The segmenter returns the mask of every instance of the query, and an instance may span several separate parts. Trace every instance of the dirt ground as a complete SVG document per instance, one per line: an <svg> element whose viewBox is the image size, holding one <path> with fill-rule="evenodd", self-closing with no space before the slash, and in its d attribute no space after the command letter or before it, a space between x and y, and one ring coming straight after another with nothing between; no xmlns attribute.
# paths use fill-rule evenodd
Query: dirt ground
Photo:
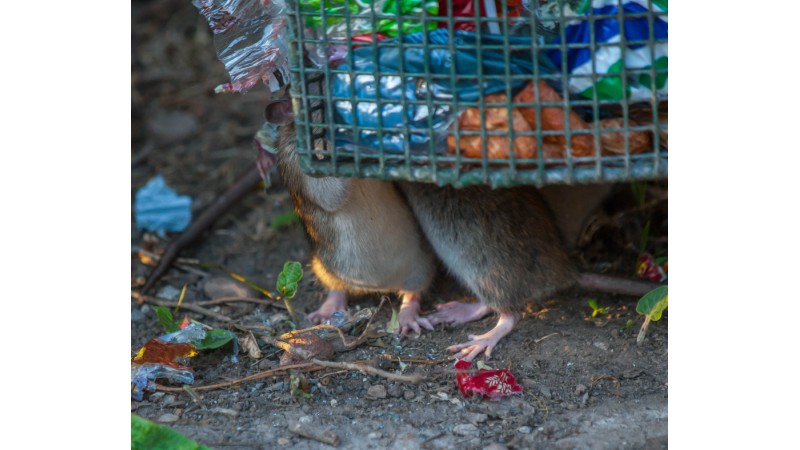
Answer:
<svg viewBox="0 0 800 450"><path fill-rule="evenodd" d="M457 389L452 361L406 364L403 373L425 375L423 383L409 384L347 370L327 369L305 373L311 396L307 400L292 396L288 375L281 374L220 389L200 390L202 386L231 381L277 367L281 352L261 342L263 358L255 360L243 353L231 363L231 345L202 353L191 361L199 400L184 392L157 392L131 404L132 413L167 424L210 448L330 448L325 444L289 432L293 423L321 431L333 431L341 438L340 448L510 448L569 449L666 448L668 416L668 314L651 325L645 345L636 346L636 334L642 320L635 311L636 298L572 290L528 309L517 329L500 343L489 363L494 368L509 368L524 388L523 395L495 401L463 398ZM259 88L246 95L215 95L212 88L227 80L205 22L188 0L132 2L132 139L131 196L152 177L160 173L178 193L192 196L195 216L254 163L256 153L250 139L262 122L265 92ZM270 290L285 261L300 261L307 269L294 302L299 313L312 311L322 300L325 293L308 268L308 244L299 223L271 227L272 219L291 210L291 200L276 176L272 187L248 195L182 256L193 260L221 265ZM595 226L574 255L582 269L631 276L646 221L650 221L648 248L653 253L667 253L667 183L648 183L646 205L637 207L630 185L618 186L594 222ZM448 358L447 346L494 326L490 317L461 328L438 327L416 339L398 339L391 336L333 357L334 361L375 360L387 371L401 370L395 360L434 362ZM171 269L150 294L168 301L186 284L186 304L228 296L258 296L252 289L235 282L219 270L204 269L185 262ZM281 332L290 330L285 309L244 302L229 302L206 307L241 324L259 324ZM161 252L170 241L141 233L131 220L131 291L136 293L154 266L139 250ZM131 354L152 338L163 334L150 303L131 299ZM423 301L423 309L430 312L436 303L466 297L454 282L442 277ZM591 297L611 311L594 322L586 300ZM378 306L378 296L351 301L352 310ZM213 326L224 326L216 318L188 311L189 317ZM390 315L384 309L375 320L379 328L385 327ZM634 326L623 329L630 318Z"/></svg>

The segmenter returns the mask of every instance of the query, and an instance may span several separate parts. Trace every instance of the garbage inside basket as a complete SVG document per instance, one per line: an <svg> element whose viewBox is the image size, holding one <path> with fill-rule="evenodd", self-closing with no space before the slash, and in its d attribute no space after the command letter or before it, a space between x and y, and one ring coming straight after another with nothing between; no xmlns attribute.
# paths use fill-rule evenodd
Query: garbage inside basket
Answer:
<svg viewBox="0 0 800 450"><path fill-rule="evenodd" d="M631 162L634 155L654 154L654 160L666 158L668 78L668 2L664 0L194 0L215 32L219 55L232 77L223 90L243 91L261 81L277 92L291 77L298 133L298 153L325 160L401 161L423 155L440 163L455 161L509 162L512 167L518 158L527 167L541 163L592 164L619 156Z"/></svg>

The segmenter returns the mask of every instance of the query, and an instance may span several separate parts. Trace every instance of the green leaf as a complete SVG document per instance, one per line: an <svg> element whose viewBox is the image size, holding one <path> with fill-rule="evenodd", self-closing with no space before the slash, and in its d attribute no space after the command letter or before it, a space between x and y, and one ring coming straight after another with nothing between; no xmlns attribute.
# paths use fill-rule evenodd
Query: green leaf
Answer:
<svg viewBox="0 0 800 450"><path fill-rule="evenodd" d="M485 363L486 362L482 360L478 360L476 364L478 369L481 370L494 370L492 367Z"/></svg>
<svg viewBox="0 0 800 450"><path fill-rule="evenodd" d="M393 334L398 332L400 328L398 314L397 310L393 308L392 311L392 315L388 325L387 324L386 331L388 333Z"/></svg>
<svg viewBox="0 0 800 450"><path fill-rule="evenodd" d="M174 332L179 330L178 324L175 321L171 312L167 308L160 306L155 306L154 309L159 323L164 329L168 333Z"/></svg>
<svg viewBox="0 0 800 450"><path fill-rule="evenodd" d="M629 319L624 326L620 328L620 331L624 332L630 330L633 325L633 320L631 319Z"/></svg>
<svg viewBox="0 0 800 450"><path fill-rule="evenodd" d="M638 313L649 317L651 321L656 321L660 320L662 313L668 306L668 286L661 286L646 294L641 298L637 304L636 309Z"/></svg>
<svg viewBox="0 0 800 450"><path fill-rule="evenodd" d="M276 231L285 226L295 223L299 223L299 218L294 211L290 211L282 214L279 214L272 219L270 226L272 229Z"/></svg>
<svg viewBox="0 0 800 450"><path fill-rule="evenodd" d="M303 275L302 265L298 262L286 262L283 269L278 276L276 288L283 297L290 299L294 297L298 288L298 284Z"/></svg>
<svg viewBox="0 0 800 450"><path fill-rule="evenodd" d="M155 423L131 413L131 450L210 450L206 447L201 445L169 427Z"/></svg>
<svg viewBox="0 0 800 450"><path fill-rule="evenodd" d="M593 310L592 314L592 318L596 317L599 314L608 314L608 308L602 307L601 309L594 298L588 298L587 303Z"/></svg>
<svg viewBox="0 0 800 450"><path fill-rule="evenodd" d="M198 350L213 349L219 348L229 342L237 336L234 333L228 330L214 329L207 332L205 337L196 347Z"/></svg>

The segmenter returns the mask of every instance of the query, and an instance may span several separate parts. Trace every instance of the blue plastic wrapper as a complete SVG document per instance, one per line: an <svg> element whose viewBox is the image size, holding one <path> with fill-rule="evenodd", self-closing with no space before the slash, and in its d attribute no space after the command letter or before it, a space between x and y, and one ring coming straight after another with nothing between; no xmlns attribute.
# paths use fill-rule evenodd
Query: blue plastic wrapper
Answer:
<svg viewBox="0 0 800 450"><path fill-rule="evenodd" d="M427 105L401 104L401 98L412 101L427 101L429 90L432 101L450 101L455 95L461 101L478 101L481 96L506 91L507 82L499 79L485 80L482 86L473 79L462 79L453 86L450 78L437 78L427 85L422 78L408 76L404 81L398 75L380 75L378 88L373 75L356 75L355 80L348 74L335 74L331 86L331 92L334 97L350 97L351 87L359 101L354 115L352 101L334 100L337 125L380 128L405 127L406 121L411 132L407 136L400 132L382 131L384 149L390 152L404 152L407 140L411 151L427 151L430 138L429 115L433 131L446 130L456 116L448 105L435 104L430 112ZM338 69L360 72L377 70L383 73L399 73L401 60L405 72L424 73L426 57L429 62L428 68L434 75L450 75L453 65L457 74L475 74L478 70L478 51L475 46L479 38L482 45L503 45L504 36L455 30L452 45L457 49L454 55L449 48L424 49L420 47L379 47L377 61L374 57L375 48L365 46L352 50L353 67L343 63ZM510 51L507 69L503 50L481 49L481 67L483 75L505 75L507 70L513 75L533 74L533 62L530 49ZM336 138L336 146L353 149L356 145L364 150L375 149L380 141L375 130L360 130L358 144L348 129L342 128ZM436 45L448 45L450 41L449 30L442 28L428 33L428 43ZM507 39L514 46L532 46L532 38L527 36L512 36ZM403 36L402 42L412 44L423 44L422 32ZM549 60L540 59L540 74L553 73L553 67ZM520 88L530 80L516 80L512 82L512 89ZM380 89L381 110L378 109L376 90Z"/></svg>
<svg viewBox="0 0 800 450"><path fill-rule="evenodd" d="M593 53L588 46L592 39L590 12L595 16L606 15L616 16L619 12L619 0L586 0L577 12L585 17L568 22L564 32L567 44L585 44L585 47L567 49L567 68L570 74L569 85L570 91L591 100L596 87L599 100L619 100L626 98L629 102L648 101L653 99L651 66L656 67L656 98L667 99L668 35L668 18L665 14L653 17L653 37L656 41L652 48L644 43L650 36L649 18L641 14L649 12L650 3L646 0L622 0L623 15L640 14L639 17L624 17L622 31L618 17L594 18L594 42L598 44L607 43L620 43L623 30L626 41L639 41L627 44L623 62L622 45L601 45ZM652 0L652 12L667 13L667 0ZM561 66L563 57L561 50L551 50L546 53L557 67ZM625 68L629 73L624 91L620 75ZM590 76L594 73L600 75L595 83ZM561 43L560 36L553 43ZM636 70L635 75L630 69Z"/></svg>
<svg viewBox="0 0 800 450"><path fill-rule="evenodd" d="M131 398L137 401L143 400L144 393L156 391L155 379L166 379L176 383L185 384L193 384L194 379L192 370L184 370L160 364L155 364L150 363L141 365L135 364L131 364L131 379L132 387Z"/></svg>
<svg viewBox="0 0 800 450"><path fill-rule="evenodd" d="M162 176L158 175L152 179L136 193L135 204L135 220L139 229L155 232L160 236L164 236L165 232L181 232L191 223L191 197L178 195L174 190L167 186Z"/></svg>

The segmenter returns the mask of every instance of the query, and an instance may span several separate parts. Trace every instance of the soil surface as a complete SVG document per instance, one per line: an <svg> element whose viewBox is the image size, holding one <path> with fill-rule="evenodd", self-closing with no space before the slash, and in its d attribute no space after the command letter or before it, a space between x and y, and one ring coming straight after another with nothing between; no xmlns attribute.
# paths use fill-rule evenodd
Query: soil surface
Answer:
<svg viewBox="0 0 800 450"><path fill-rule="evenodd" d="M668 314L650 326L644 345L636 346L636 335L643 320L635 311L636 298L573 290L528 308L517 328L498 345L488 365L510 369L524 389L524 394L495 401L461 397L446 347L491 329L496 319L492 316L460 328L440 327L415 339L401 339L382 333L390 318L388 307L376 314L374 338L350 351L334 354L332 361L368 361L390 372L424 375L424 381L415 385L349 370L327 368L297 373L307 381L308 398L292 394L289 374L282 373L217 389L203 390L203 386L229 382L277 368L283 352L259 340L262 358L252 358L243 352L232 363L232 345L201 353L189 362L195 373L195 399L184 391L159 391L131 404L131 412L168 425L210 448L331 448L326 444L290 432L292 426L339 435L341 448L505 448L570 449L667 448L668 411ZM192 196L195 216L254 164L256 152L251 138L262 122L266 91L258 88L245 95L212 93L215 86L229 80L215 55L211 35L204 20L188 0L132 3L132 142L131 195L158 173L179 193ZM145 299L137 294L154 265L149 253L161 253L174 235L161 238L140 231L131 223L131 354L163 331L156 320L153 301L175 301L183 285L188 286L184 302L190 304L227 297L265 298L217 269L202 268L190 260L222 266L271 291L286 261L300 261L306 270L293 305L301 315L317 308L326 294L308 267L308 243L297 221L277 226L272 220L292 210L291 200L276 175L270 189L253 191L180 256L187 258L172 268ZM663 182L644 184L647 202L637 202L630 185L617 186L573 255L584 270L632 276L644 233L649 252L667 253L667 186ZM211 326L246 334L219 318L226 315L235 324L261 327L269 336L292 330L285 308L264 303L229 301L204 307L217 314L181 313ZM436 303L469 297L453 281L441 276L423 302L423 311L432 311ZM351 300L352 312L379 305L378 295ZM592 321L588 298L610 310ZM310 326L303 318L297 327Z"/></svg>

